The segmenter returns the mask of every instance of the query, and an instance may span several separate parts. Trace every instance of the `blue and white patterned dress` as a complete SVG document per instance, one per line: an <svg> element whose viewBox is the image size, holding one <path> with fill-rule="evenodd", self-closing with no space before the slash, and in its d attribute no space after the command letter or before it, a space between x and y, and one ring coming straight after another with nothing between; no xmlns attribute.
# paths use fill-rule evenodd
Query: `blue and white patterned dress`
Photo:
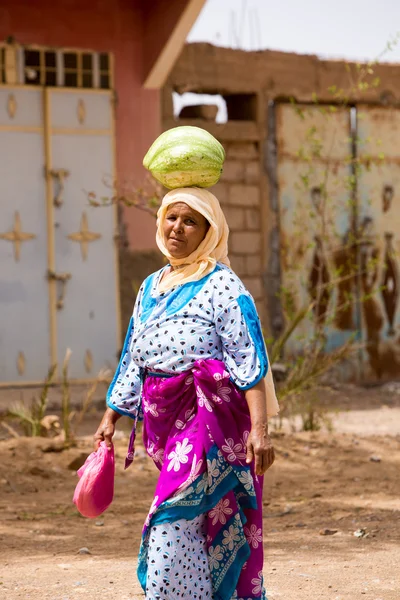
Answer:
<svg viewBox="0 0 400 600"><path fill-rule="evenodd" d="M143 369L154 374L174 375L189 369L198 359L216 359L223 362L234 384L241 390L249 389L258 383L266 374L268 367L268 360L259 320L253 299L238 277L226 265L218 264L213 272L199 281L182 285L160 294L158 290L158 284L166 267L148 277L140 288L128 330L119 366L107 394L107 405L123 415L136 419ZM212 592L203 531L205 514L192 521L181 520L152 527L149 552L146 600L189 599L212 599ZM165 584L166 568L168 569L168 588Z"/></svg>
<svg viewBox="0 0 400 600"><path fill-rule="evenodd" d="M242 390L250 389L267 374L268 360L257 313L253 299L237 275L224 265L218 264L213 272L199 281L188 283L159 294L158 283L166 267L148 277L140 287L126 337L121 360L107 395L107 404L116 411L134 418L132 408L139 393L141 383L140 368L156 373L173 375L187 370L199 359L215 359L223 361L235 385Z"/></svg>

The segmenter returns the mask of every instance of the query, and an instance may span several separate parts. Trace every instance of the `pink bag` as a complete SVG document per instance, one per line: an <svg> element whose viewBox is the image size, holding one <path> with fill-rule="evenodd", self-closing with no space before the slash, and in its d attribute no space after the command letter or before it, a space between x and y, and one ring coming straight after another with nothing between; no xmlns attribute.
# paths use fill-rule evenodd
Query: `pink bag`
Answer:
<svg viewBox="0 0 400 600"><path fill-rule="evenodd" d="M74 492L73 501L80 513L85 517L94 518L99 516L108 508L111 503L113 498L115 466L114 459L114 446L108 449L104 441L102 441L97 451L90 454L83 465L77 472L80 479Z"/></svg>

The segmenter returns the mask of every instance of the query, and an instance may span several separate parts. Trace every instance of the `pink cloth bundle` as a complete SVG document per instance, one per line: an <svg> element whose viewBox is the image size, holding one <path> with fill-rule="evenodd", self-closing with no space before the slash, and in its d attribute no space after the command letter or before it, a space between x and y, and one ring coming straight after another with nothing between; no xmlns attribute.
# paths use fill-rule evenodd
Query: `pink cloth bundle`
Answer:
<svg viewBox="0 0 400 600"><path fill-rule="evenodd" d="M80 513L84 516L90 518L94 518L100 515L108 508L112 501L114 490L114 477L115 473L114 450L113 446L109 450L103 440L97 450L89 455L84 464L77 472L80 479L74 492L73 501Z"/></svg>

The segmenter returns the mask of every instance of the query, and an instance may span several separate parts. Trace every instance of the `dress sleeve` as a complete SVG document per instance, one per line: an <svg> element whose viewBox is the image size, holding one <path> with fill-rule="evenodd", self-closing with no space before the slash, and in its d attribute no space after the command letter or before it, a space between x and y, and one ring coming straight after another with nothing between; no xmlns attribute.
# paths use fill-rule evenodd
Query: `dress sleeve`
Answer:
<svg viewBox="0 0 400 600"><path fill-rule="evenodd" d="M243 294L229 303L220 310L215 319L216 330L221 339L223 356L225 365L233 381L238 388L244 390L250 389L266 376L268 369L268 358L260 322L254 302L248 294Z"/></svg>
<svg viewBox="0 0 400 600"><path fill-rule="evenodd" d="M138 413L139 400L141 389L141 381L140 370L137 364L132 360L131 351L131 344L135 328L135 322L138 318L138 312L140 305L142 291L141 287L136 301L133 316L131 317L119 363L111 383L108 390L106 398L107 406L124 416L128 416L135 419Z"/></svg>

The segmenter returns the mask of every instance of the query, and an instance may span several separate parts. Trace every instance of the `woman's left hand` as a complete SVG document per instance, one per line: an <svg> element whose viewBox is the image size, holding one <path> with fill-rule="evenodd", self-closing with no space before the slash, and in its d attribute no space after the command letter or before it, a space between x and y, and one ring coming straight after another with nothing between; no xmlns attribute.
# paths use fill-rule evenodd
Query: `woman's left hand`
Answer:
<svg viewBox="0 0 400 600"><path fill-rule="evenodd" d="M272 441L268 432L268 424L261 424L252 427L247 442L247 450L246 463L250 464L255 459L255 475L263 475L273 463L275 459L274 447L273 446Z"/></svg>

